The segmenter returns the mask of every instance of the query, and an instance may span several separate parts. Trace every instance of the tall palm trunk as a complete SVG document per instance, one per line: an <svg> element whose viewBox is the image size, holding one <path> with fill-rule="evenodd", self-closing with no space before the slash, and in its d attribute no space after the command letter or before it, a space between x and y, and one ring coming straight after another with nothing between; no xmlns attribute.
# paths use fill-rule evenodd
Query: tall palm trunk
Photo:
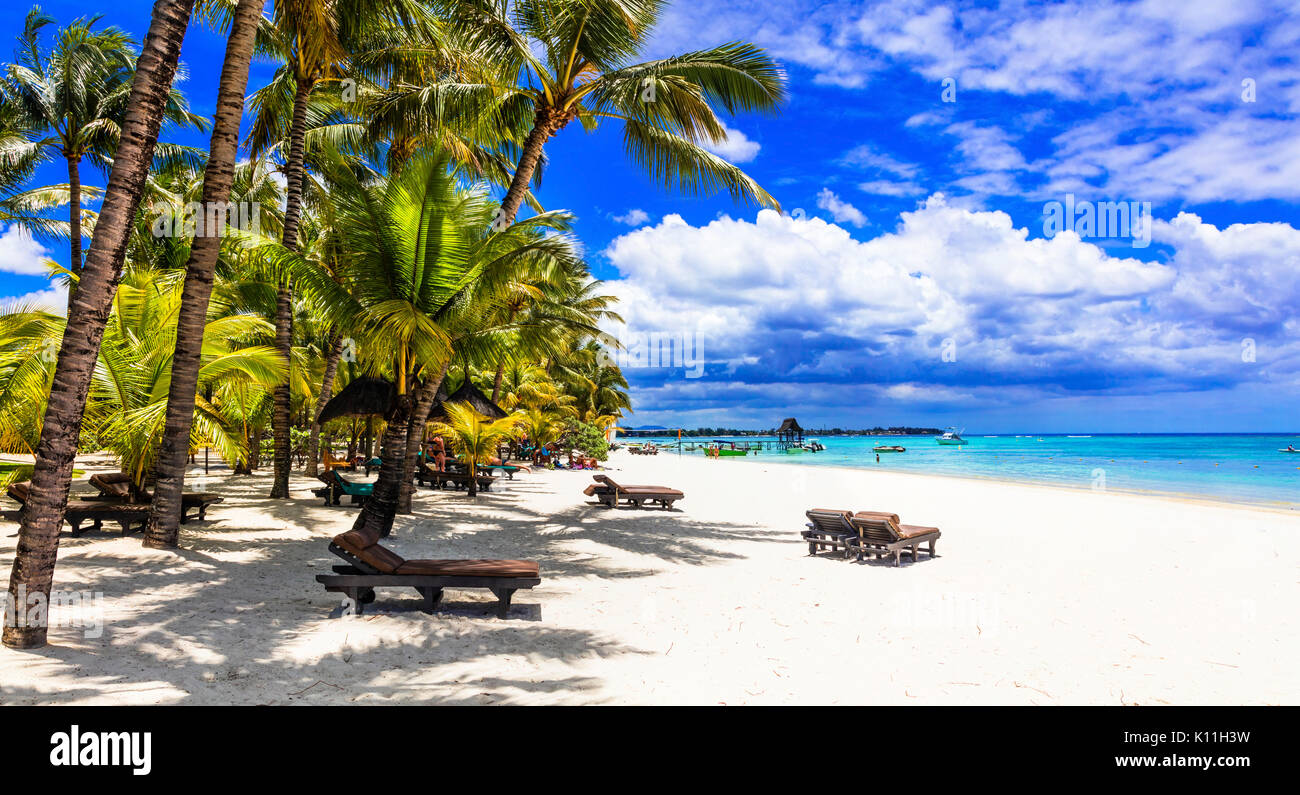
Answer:
<svg viewBox="0 0 1300 795"><path fill-rule="evenodd" d="M74 152L66 153L69 177L70 231L70 250L69 271L75 276L79 277L82 267L81 195L81 183L79 171L81 154ZM69 284L68 307L71 308L73 294L76 289L76 279Z"/></svg>
<svg viewBox="0 0 1300 795"><path fill-rule="evenodd" d="M332 395L332 390L342 352L342 336L331 332L329 350L327 354L322 382L314 414L311 419L310 430L306 454L305 475L315 477L318 471L319 456L319 441L321 426L317 419Z"/></svg>
<svg viewBox="0 0 1300 795"><path fill-rule="evenodd" d="M203 187L204 233L195 237L192 243L178 315L177 335L172 366L165 428L155 464L156 486L143 544L152 548L175 548L178 543L182 496L196 396L206 318L221 241L222 228L210 228L217 216L211 208L228 203L236 158L245 92L255 37L265 0L239 0L232 24L219 84L219 93Z"/></svg>
<svg viewBox="0 0 1300 795"><path fill-rule="evenodd" d="M443 366L437 381L426 384L418 391L408 429L403 466L399 487L397 509L398 513L411 514L414 489L413 483L417 458L423 438L423 432L438 392L441 387L450 362Z"/></svg>
<svg viewBox="0 0 1300 795"><path fill-rule="evenodd" d="M498 224L504 227L513 223L528 190L528 186L542 157L545 143L570 120L573 116L550 108L542 107L535 112L534 125L526 139L510 186L500 208L501 213Z"/></svg>
<svg viewBox="0 0 1300 795"><path fill-rule="evenodd" d="M24 508L9 586L11 611L6 617L2 638L5 646L28 649L46 643L47 621L34 626L20 620L33 598L48 603L83 412L94 368L126 250L128 237L142 194L194 0L157 0L133 81L120 138L98 222L68 316L68 332L63 335L35 461L29 500Z"/></svg>
<svg viewBox="0 0 1300 795"><path fill-rule="evenodd" d="M286 192L286 206L282 244L292 251L298 251L298 226L301 213L307 105L315 82L303 79L298 82L290 131L290 146L285 168L287 185ZM284 499L289 497L290 456L291 436L290 431L291 389L287 376L285 382L275 387L273 394L272 426L274 447L273 464L273 483L269 497ZM288 359L292 356L292 285L287 277L282 280L277 296L276 333L276 348Z"/></svg>
<svg viewBox="0 0 1300 795"><path fill-rule="evenodd" d="M371 496L367 497L353 528L375 533L381 538L389 537L396 513L400 478L403 470L408 428L414 403L413 394L404 394L397 397L386 418L388 423L380 445L381 468Z"/></svg>

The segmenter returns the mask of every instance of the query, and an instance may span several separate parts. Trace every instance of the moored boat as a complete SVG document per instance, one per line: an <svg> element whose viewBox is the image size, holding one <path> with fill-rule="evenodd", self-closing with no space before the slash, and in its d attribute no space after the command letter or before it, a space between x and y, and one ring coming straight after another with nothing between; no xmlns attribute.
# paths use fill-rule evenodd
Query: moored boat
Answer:
<svg viewBox="0 0 1300 795"><path fill-rule="evenodd" d="M894 452L899 453L907 451L905 447L897 445L878 445L872 448L874 452L878 453L885 452Z"/></svg>
<svg viewBox="0 0 1300 795"><path fill-rule="evenodd" d="M967 440L961 437L961 432L954 427L950 426L942 435L935 437L935 441L941 445L962 445L967 444Z"/></svg>

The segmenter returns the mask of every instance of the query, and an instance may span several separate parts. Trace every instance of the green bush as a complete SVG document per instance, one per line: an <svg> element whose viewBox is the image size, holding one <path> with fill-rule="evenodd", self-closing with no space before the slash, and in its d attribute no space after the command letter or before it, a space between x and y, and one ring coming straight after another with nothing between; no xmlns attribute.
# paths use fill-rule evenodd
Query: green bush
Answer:
<svg viewBox="0 0 1300 795"><path fill-rule="evenodd" d="M580 450L589 456L603 462L608 459L608 445L604 433L595 425L578 421L571 421L561 439L562 449L572 448Z"/></svg>

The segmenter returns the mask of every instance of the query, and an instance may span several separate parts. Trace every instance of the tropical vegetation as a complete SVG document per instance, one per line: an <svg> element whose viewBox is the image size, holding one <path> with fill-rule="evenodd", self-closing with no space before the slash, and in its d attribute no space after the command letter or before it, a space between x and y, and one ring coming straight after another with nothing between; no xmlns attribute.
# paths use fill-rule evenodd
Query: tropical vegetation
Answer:
<svg viewBox="0 0 1300 795"><path fill-rule="evenodd" d="M631 410L628 382L602 351L615 343L601 329L618 320L614 299L589 272L573 214L547 206L539 191L545 144L575 120L586 130L619 124L628 156L662 184L691 193L719 191L770 207L777 202L744 172L705 148L727 137L720 114L774 111L785 95L779 66L754 45L734 43L657 60L640 60L664 4L652 0L157 0L145 44L97 17L58 24L37 7L29 13L12 62L0 68L0 223L67 246L69 264L50 267L69 289L67 306L9 305L0 312L0 451L25 463L0 469L0 477L31 478L9 591L48 594L76 453L107 451L138 486L156 489L145 544L163 549L178 546L180 499L191 457L201 450L226 462L235 478L269 472L269 497L290 498L293 466L314 475L322 453L381 459L379 478L356 523L385 536L413 503L412 477L423 442L438 434L472 474L503 448L569 447L603 460L606 432ZM214 118L197 117L179 88L181 39L192 20L226 38ZM333 395L370 382L390 391L381 409L318 421ZM44 627L4 626L4 644L21 648L45 643ZM497 420L448 397L469 386L506 414ZM207 151L168 141L181 126L212 132ZM279 65L266 85L247 85L254 56ZM42 164L58 159L67 167L67 183L38 184ZM104 175L104 188L81 184L83 160Z"/></svg>

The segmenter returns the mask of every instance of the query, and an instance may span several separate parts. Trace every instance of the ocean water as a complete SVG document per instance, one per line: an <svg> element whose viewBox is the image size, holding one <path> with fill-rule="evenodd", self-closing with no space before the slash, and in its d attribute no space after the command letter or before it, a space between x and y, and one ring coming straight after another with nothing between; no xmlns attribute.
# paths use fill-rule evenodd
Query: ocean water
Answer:
<svg viewBox="0 0 1300 795"><path fill-rule="evenodd" d="M835 466L985 478L1116 491L1154 492L1237 502L1261 503L1300 511L1300 455L1278 452L1291 444L1300 450L1300 434L1183 434L1008 435L984 436L967 432L965 446L942 446L931 436L819 436L827 450L815 453L788 454L778 450L722 459L723 463L783 462L812 466ZM878 444L903 445L907 452L874 454L871 448ZM675 438L619 438L619 443L654 441L674 445ZM774 441L774 437L719 437L739 442ZM709 439L686 438L684 445L707 443ZM679 454L702 456L700 450Z"/></svg>

